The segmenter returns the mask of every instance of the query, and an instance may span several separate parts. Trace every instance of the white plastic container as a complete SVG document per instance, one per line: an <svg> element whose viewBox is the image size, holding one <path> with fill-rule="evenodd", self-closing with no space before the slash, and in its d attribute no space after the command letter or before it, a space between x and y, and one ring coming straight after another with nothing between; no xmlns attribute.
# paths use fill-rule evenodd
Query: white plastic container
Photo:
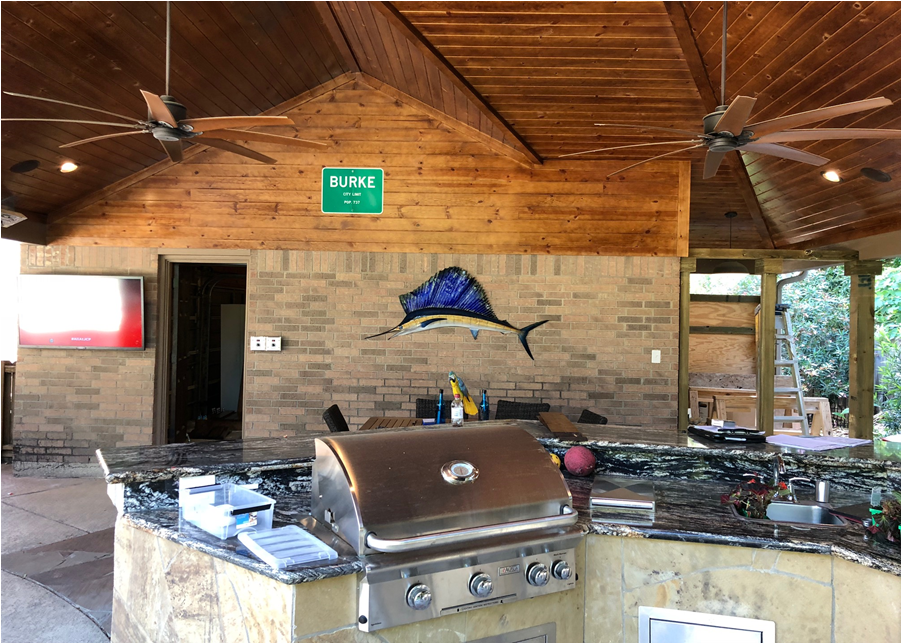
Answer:
<svg viewBox="0 0 901 644"><path fill-rule="evenodd" d="M336 551L297 525L289 525L266 532L246 533L238 535L238 539L255 555L272 567L279 570L306 563L324 563L337 559Z"/></svg>
<svg viewBox="0 0 901 644"><path fill-rule="evenodd" d="M189 522L220 539L226 539L247 531L271 531L275 500L241 486L230 484L214 484L194 487L182 487L179 492L180 520Z"/></svg>

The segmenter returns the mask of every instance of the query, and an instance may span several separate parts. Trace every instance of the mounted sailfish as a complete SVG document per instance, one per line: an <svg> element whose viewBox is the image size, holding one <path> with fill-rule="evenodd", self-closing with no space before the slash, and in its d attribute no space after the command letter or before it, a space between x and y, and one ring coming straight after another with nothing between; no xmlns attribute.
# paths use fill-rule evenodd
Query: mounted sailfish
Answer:
<svg viewBox="0 0 901 644"><path fill-rule="evenodd" d="M527 342L528 333L549 320L543 320L520 329L503 320L499 320L493 311L483 288L476 279L459 267L448 267L437 273L415 290L398 297L406 316L402 322L390 330L368 337L373 338L392 333L394 337L411 334L429 329L445 327L464 327L470 330L475 340L481 330L496 331L503 334L516 333L529 357L534 359Z"/></svg>

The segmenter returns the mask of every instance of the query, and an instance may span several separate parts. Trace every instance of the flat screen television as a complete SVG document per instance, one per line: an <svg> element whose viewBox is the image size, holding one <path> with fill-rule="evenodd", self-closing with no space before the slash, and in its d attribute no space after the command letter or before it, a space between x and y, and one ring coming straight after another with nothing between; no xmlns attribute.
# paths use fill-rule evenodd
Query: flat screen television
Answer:
<svg viewBox="0 0 901 644"><path fill-rule="evenodd" d="M143 277L73 275L19 275L19 346L25 348L123 349L142 350L144 345Z"/></svg>

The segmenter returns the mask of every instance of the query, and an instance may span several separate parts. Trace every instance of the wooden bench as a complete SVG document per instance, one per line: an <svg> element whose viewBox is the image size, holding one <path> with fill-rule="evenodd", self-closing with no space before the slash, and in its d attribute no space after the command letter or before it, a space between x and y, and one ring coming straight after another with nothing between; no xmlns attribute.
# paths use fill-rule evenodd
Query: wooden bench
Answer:
<svg viewBox="0 0 901 644"><path fill-rule="evenodd" d="M690 388L689 399L692 418L701 418L700 407L706 403L709 418L734 420L739 424L750 427L756 427L756 406L757 402L756 391L748 389L706 388ZM828 399L819 397L804 397L805 412L814 416L810 429L812 435L831 435L833 429L831 411ZM774 400L774 406L777 415L795 415L797 403L794 397L781 395L777 395ZM777 423L774 432L800 434L802 430L800 424Z"/></svg>

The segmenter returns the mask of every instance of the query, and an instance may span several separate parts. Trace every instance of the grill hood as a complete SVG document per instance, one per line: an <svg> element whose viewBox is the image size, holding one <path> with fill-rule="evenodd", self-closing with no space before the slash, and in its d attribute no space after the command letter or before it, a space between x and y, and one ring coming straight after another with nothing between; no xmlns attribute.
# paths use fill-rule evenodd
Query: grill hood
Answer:
<svg viewBox="0 0 901 644"><path fill-rule="evenodd" d="M562 476L544 448L523 428L512 426L468 428L433 428L399 432L346 434L316 439L312 489L312 514L355 548L358 554L409 551L500 535L568 525L576 521L570 494Z"/></svg>

